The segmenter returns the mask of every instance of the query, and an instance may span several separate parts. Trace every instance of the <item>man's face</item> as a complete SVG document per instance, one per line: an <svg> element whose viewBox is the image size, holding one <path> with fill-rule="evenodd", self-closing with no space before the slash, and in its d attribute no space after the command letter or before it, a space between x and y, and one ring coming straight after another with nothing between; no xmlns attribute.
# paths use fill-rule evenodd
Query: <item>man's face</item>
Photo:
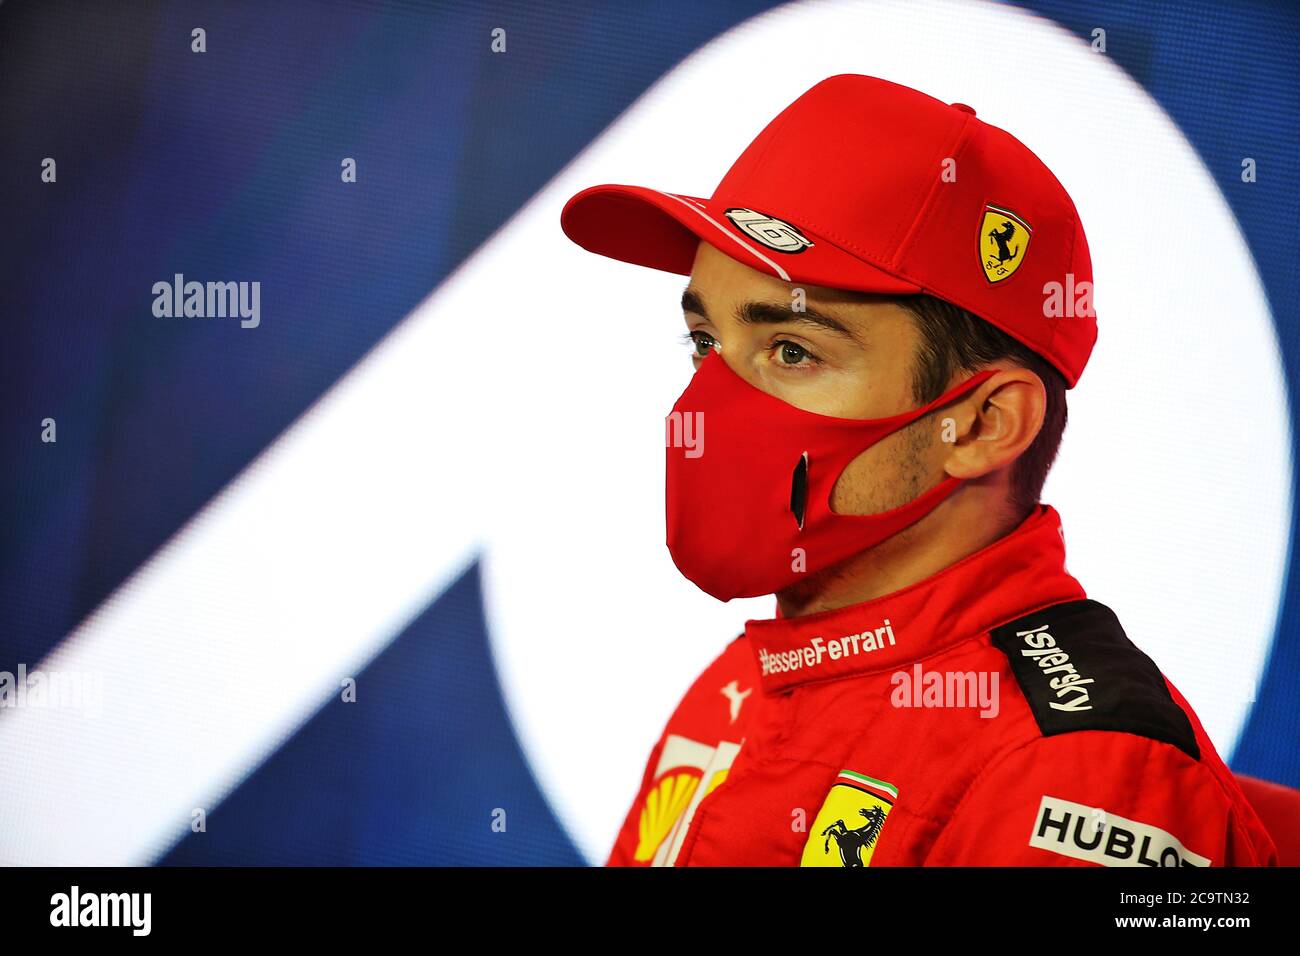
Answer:
<svg viewBox="0 0 1300 956"><path fill-rule="evenodd" d="M798 408L823 415L855 419L883 418L916 408L911 385L920 338L911 314L885 297L808 285L796 286L747 267L701 241L682 303L695 366L715 347L733 371L754 386ZM871 514L904 504L942 479L944 453L936 417L932 414L891 435L856 458L837 481L830 504L835 511L847 514ZM802 312L793 290L803 289Z"/></svg>

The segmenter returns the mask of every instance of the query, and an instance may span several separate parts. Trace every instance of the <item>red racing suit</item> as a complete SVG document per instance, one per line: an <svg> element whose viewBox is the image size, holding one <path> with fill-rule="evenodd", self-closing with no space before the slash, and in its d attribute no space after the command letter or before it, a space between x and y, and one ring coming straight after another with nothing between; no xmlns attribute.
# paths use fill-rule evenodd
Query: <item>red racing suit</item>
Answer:
<svg viewBox="0 0 1300 956"><path fill-rule="evenodd" d="M1006 537L922 582L876 600L804 617L751 621L689 688L651 754L639 789L606 865L1008 865L1209 866L1278 865L1274 844L1183 696L1127 637L1111 610L1090 599L1066 569L1060 517L1051 506L1043 505Z"/></svg>

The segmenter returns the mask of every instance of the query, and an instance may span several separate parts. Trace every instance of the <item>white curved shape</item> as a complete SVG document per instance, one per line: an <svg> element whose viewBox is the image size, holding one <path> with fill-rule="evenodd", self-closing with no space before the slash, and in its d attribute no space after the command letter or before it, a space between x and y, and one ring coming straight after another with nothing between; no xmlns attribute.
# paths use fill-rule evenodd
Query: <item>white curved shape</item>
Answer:
<svg viewBox="0 0 1300 956"><path fill-rule="evenodd" d="M689 376L675 301L686 280L593 256L568 243L557 227L567 196L594 182L624 182L707 196L735 156L775 113L820 79L841 72L871 73L977 108L980 117L1011 131L1039 154L1071 191L1088 230L1095 263L1101 334L1091 365L1071 397L1071 420L1060 461L1043 497L1062 512L1072 569L1093 596L1117 610L1129 634L1189 697L1225 758L1238 735L1274 630L1290 528L1290 426L1275 333L1259 279L1226 203L1190 145L1156 103L1114 63L1056 25L1012 6L910 2L791 4L746 22L700 49L646 93L475 257L483 296L496 275L512 279L493 287L493 312L525 350L495 352L492 368L519 396L506 428L517 470L495 487L484 578L495 653L515 725L544 789L590 859L602 862L637 789L651 746L687 685L751 616L770 616L771 599L732 606L713 603L675 573L663 545L661 421ZM1014 64L1016 81L1008 96L1007 75L989 64ZM1205 247L1213 241L1213 270L1207 274Z"/></svg>

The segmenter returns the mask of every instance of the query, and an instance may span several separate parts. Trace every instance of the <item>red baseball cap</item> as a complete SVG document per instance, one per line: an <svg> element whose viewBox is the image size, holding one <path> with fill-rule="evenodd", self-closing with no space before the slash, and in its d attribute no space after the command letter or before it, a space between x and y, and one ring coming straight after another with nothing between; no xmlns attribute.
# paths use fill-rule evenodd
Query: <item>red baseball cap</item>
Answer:
<svg viewBox="0 0 1300 956"><path fill-rule="evenodd" d="M1084 231L1069 194L1042 161L1010 134L978 119L970 106L945 103L913 89L873 77L843 73L820 82L779 114L743 152L708 199L644 187L609 184L590 187L569 198L560 217L563 231L581 247L611 258L689 276L698 242L703 239L740 262L789 282L891 294L926 293L959 306L996 326L1050 361L1074 387L1097 339L1090 256Z"/></svg>

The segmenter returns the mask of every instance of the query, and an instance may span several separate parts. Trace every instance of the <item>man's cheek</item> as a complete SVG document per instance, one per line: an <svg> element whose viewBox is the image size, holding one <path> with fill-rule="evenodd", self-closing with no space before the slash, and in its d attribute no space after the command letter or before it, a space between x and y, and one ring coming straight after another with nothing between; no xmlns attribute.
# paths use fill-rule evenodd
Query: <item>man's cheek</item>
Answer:
<svg viewBox="0 0 1300 956"><path fill-rule="evenodd" d="M892 509L912 499L920 491L912 489L919 471L910 428L888 436L856 457L839 477L832 491L831 508L835 513L860 515L873 514Z"/></svg>

